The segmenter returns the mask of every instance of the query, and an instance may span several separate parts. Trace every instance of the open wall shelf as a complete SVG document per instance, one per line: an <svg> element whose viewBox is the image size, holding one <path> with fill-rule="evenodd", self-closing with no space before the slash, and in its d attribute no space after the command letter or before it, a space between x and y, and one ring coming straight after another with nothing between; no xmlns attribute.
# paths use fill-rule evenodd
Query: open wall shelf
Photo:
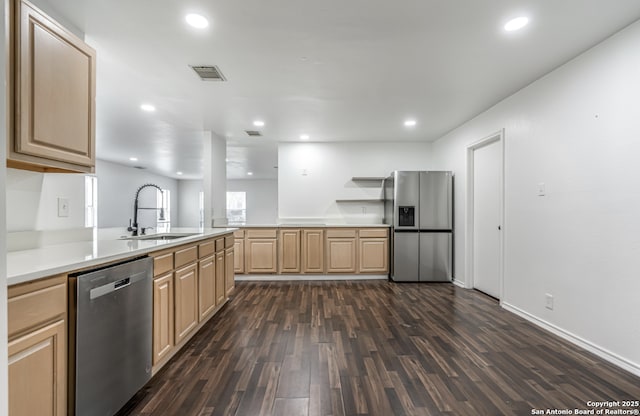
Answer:
<svg viewBox="0 0 640 416"><path fill-rule="evenodd" d="M356 182L361 181L359 182L367 181L371 182L375 181L376 182L380 182L384 180L386 178L382 177L353 177L350 179L354 182Z"/></svg>

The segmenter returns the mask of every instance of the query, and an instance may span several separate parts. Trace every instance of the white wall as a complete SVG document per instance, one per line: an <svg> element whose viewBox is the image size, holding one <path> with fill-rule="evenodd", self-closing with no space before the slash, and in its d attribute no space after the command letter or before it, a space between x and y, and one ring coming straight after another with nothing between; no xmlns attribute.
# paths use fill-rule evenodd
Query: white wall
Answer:
<svg viewBox="0 0 640 416"><path fill-rule="evenodd" d="M352 182L351 177L372 176L384 177L394 170L421 170L430 169L432 165L431 143L409 142L360 143L280 143L278 154L278 189L279 215L281 219L325 219L332 221L361 222L371 220L381 220L383 213L382 203L336 203L336 199L348 199L381 198L381 183Z"/></svg>
<svg viewBox="0 0 640 416"><path fill-rule="evenodd" d="M0 416L4 416L8 415L8 404L7 361L8 357L7 346L7 303L6 280L6 261L0 262ZM0 62L0 180L0 207L5 207L6 202L5 187L6 145L6 74L7 58L6 47L5 30L0 30ZM6 259L6 220L4 215L0 215L0 258ZM6 27L6 17L5 13L8 6L7 1L0 1L0 22L2 22L2 27Z"/></svg>
<svg viewBox="0 0 640 416"><path fill-rule="evenodd" d="M77 228L84 227L84 218L85 190L84 186L85 174L66 174L42 173L10 169L6 169L6 188L7 206L6 215L8 232L35 230L53 230ZM66 198L69 202L69 217L58 217L58 198Z"/></svg>
<svg viewBox="0 0 640 416"><path fill-rule="evenodd" d="M505 132L505 263L503 304L508 308L551 326L633 371L640 375L640 342L638 297L640 293L640 165L640 119L637 112L640 107L640 23L636 23L500 103L433 144L435 169L453 169L456 174L456 234L463 238L465 232L466 146L503 128ZM456 278L469 281L464 274L466 257L464 239L458 237L456 247ZM545 309L545 292L555 297L554 310ZM537 185L540 181L546 184L547 196L537 196Z"/></svg>
<svg viewBox="0 0 640 416"><path fill-rule="evenodd" d="M178 220L178 225L181 227L200 227L200 221L199 196L203 189L203 184L202 180L178 180L178 209L179 213Z"/></svg>
<svg viewBox="0 0 640 416"><path fill-rule="evenodd" d="M272 180L267 179L263 180L227 180L227 192L246 192L247 214L247 224L273 224L277 222L278 218L278 181L274 179Z"/></svg>
<svg viewBox="0 0 640 416"><path fill-rule="evenodd" d="M128 227L129 219L133 219L133 205L137 189L144 184L152 183L170 191L171 199L171 215L172 225L177 225L179 216L178 201L178 187L177 180L151 173L146 171L97 159L96 169L98 193L98 224L99 228L116 227ZM146 188L140 192L139 207L156 207L156 195L153 188ZM139 210L139 227L155 226L156 211L146 210Z"/></svg>

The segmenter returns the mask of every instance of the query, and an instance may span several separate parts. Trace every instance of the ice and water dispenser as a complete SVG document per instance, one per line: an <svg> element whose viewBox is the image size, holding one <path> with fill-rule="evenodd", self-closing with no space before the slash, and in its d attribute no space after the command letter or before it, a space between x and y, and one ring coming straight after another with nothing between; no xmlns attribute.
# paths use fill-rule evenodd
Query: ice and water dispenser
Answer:
<svg viewBox="0 0 640 416"><path fill-rule="evenodd" d="M406 226L411 227L415 227L415 206L400 206L398 214L398 226L401 227Z"/></svg>

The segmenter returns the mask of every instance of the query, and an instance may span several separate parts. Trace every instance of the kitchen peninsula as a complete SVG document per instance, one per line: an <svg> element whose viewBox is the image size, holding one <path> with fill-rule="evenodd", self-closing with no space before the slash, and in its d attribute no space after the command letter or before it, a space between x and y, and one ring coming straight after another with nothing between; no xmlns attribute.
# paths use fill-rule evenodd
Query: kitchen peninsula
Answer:
<svg viewBox="0 0 640 416"><path fill-rule="evenodd" d="M147 372L154 374L191 339L204 324L223 307L234 287L233 258L234 228L214 228L210 229L172 229L172 233L142 236L135 238L105 235L97 231L92 240L59 244L11 252L7 256L8 284L8 306L10 409L13 414L38 414L38 410L57 415L74 414L74 363L76 347L75 339L76 295L72 276L121 264L143 257L151 258L152 270L148 271L150 298L152 302L152 360L152 366ZM112 292L133 284L136 276L123 276L121 280L113 285ZM91 293L92 302L103 294ZM112 300L121 299L116 295Z"/></svg>

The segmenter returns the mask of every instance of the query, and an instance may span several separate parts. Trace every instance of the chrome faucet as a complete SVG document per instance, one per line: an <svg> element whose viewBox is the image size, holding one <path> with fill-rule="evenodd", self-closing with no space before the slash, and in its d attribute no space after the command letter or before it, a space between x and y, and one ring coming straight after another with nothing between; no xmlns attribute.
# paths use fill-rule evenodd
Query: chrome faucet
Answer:
<svg viewBox="0 0 640 416"><path fill-rule="evenodd" d="M134 205L133 224L130 218L130 224L127 230L132 232L132 236L138 236L138 209L158 210L160 211L159 220L164 221L165 219L164 212L164 207L154 208L138 207L139 195L141 190L147 187L156 187L163 195L163 190L158 186L154 184L144 184L138 188L135 196ZM146 228L142 228L142 234L143 236ZM147 227L148 228L152 227Z"/></svg>

